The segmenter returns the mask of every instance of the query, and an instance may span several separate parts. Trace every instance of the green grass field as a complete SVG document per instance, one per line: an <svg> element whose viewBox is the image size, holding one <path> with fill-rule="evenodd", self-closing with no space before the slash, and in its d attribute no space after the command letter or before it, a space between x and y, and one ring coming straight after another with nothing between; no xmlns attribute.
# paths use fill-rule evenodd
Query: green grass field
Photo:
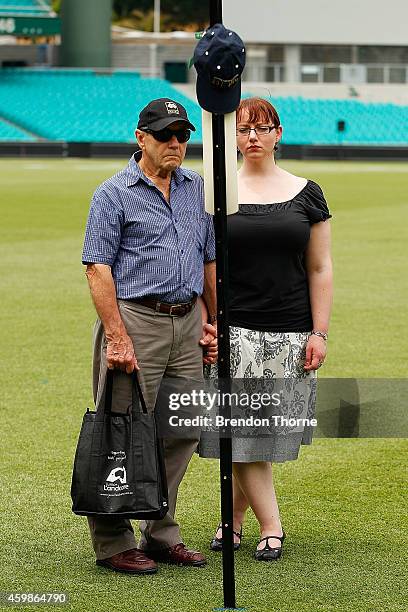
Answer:
<svg viewBox="0 0 408 612"><path fill-rule="evenodd" d="M2 461L0 486L2 514L0 549L2 557L0 591L68 591L71 600L65 610L113 612L202 612L222 605L221 557L208 551L208 544L219 518L217 461L194 459L181 487L178 512L186 544L208 553L208 567L199 569L162 566L154 577L131 577L110 573L95 566L85 520L71 514L69 490L73 455L84 408L91 403L91 341L94 313L81 263L82 238L91 194L100 182L123 166L124 161L70 160L1 160L0 169L2 191L0 232L1 360ZM278 563L262 564L251 559L258 536L255 518L250 514L244 528L243 546L236 556L237 604L255 612L405 612L407 608L407 518L406 439L317 439L311 447L302 448L300 460L275 467L275 478L287 540L283 557ZM406 267L408 228L408 177L405 164L302 162L282 162L283 167L321 183L332 211L335 300L327 361L321 376L387 378L407 376L406 308L408 301L408 278Z"/></svg>

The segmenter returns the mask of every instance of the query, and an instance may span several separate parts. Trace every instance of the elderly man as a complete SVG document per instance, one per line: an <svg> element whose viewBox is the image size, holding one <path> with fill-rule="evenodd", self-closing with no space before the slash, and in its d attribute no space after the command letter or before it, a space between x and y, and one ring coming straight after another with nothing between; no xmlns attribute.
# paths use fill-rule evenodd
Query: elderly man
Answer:
<svg viewBox="0 0 408 612"><path fill-rule="evenodd" d="M183 106L173 100L162 98L150 102L140 113L136 134L140 149L130 160L127 167L101 185L92 197L82 257L98 318L94 332L93 386L96 406L102 401L107 368L116 369L113 386L115 409L126 411L131 401L131 371L137 370L148 408L154 408L161 380L165 376L202 379L203 348L206 348L204 363L215 361L216 353L215 340L216 330L210 323L215 321L215 246L212 219L203 208L203 180L195 172L181 168L191 130L195 130ZM195 438L164 440L166 470L169 490L169 510L164 519L140 522L141 539L138 549L130 520L89 517L89 526L98 565L117 571L135 574L156 573L158 561L187 566L202 566L207 562L201 553L190 550L183 544L175 514L177 490L199 440Z"/></svg>

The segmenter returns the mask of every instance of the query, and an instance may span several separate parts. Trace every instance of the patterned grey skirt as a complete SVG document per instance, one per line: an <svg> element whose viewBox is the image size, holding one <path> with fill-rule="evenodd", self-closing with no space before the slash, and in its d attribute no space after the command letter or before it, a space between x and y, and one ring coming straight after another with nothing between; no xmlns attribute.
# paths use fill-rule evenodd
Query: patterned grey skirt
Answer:
<svg viewBox="0 0 408 612"><path fill-rule="evenodd" d="M316 383L316 371L307 372L303 369L306 345L311 332L287 333L262 332L231 326L230 331L231 363L231 379L276 379L285 385L285 417L304 417L306 421L312 419L315 413ZM232 443L232 458L234 462L253 462L257 461L282 462L298 459L300 445L312 444L313 428L309 425L298 424L294 427L289 426L276 428L269 436L246 435L245 437L233 436ZM204 429L201 434L198 452L202 458L219 458L219 444L218 437L213 431ZM206 378L217 378L218 370L216 365L206 369Z"/></svg>

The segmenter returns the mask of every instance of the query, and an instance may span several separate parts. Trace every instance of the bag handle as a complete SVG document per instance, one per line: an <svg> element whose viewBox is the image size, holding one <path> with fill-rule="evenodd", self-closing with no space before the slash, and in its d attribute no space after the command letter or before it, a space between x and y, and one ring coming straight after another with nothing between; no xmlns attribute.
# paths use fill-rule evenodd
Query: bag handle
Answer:
<svg viewBox="0 0 408 612"><path fill-rule="evenodd" d="M113 386L114 370L108 369L106 376L105 397L104 408L104 412L108 413L112 411L112 396ZM147 414L148 412L146 404L140 384L137 374L136 369L130 374L132 377L132 412L133 410L133 389L136 388L143 414Z"/></svg>
<svg viewBox="0 0 408 612"><path fill-rule="evenodd" d="M132 381L133 383L136 387L141 407L144 414L147 414L148 412L145 400L143 394L138 376L136 370L134 370L131 375L132 375Z"/></svg>

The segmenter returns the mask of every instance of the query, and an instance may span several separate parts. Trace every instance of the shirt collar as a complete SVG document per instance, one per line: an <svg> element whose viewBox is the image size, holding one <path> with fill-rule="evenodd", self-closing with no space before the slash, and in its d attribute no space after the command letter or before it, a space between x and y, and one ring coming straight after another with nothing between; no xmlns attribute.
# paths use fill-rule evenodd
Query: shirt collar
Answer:
<svg viewBox="0 0 408 612"><path fill-rule="evenodd" d="M146 184L151 185L153 184L151 180L143 173L138 163L141 158L142 154L140 150L137 150L132 156L129 161L127 169L126 183L127 187L137 184L140 180L145 182ZM172 172L172 178L173 176L177 185L178 185L186 179L188 180L192 180L191 176L182 168L180 167Z"/></svg>

